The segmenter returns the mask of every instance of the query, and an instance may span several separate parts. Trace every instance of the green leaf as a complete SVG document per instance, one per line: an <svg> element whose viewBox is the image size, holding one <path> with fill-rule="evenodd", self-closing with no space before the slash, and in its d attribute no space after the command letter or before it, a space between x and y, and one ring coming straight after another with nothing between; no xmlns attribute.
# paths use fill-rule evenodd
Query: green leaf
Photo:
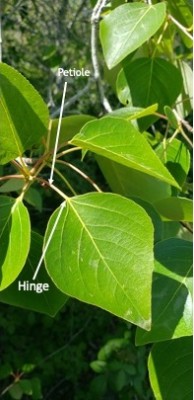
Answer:
<svg viewBox="0 0 194 400"><path fill-rule="evenodd" d="M42 197L40 193L37 189L30 187L26 193L25 194L24 199L26 202L34 207L40 212L42 211Z"/></svg>
<svg viewBox="0 0 194 400"><path fill-rule="evenodd" d="M129 54L138 48L150 38L160 27L164 21L166 13L166 6L164 2L156 5L149 5L136 3L130 4L125 4L118 7L102 20L100 24L100 37L104 55L108 68L112 68L125 58Z"/></svg>
<svg viewBox="0 0 194 400"><path fill-rule="evenodd" d="M32 390L31 381L28 379L21 379L19 383L22 390L24 394L31 396L32 394Z"/></svg>
<svg viewBox="0 0 194 400"><path fill-rule="evenodd" d="M156 149L156 153L161 160L162 161L179 184L182 187L185 181L190 168L190 153L188 149L185 144L178 140L174 138L172 142L170 139L165 142L167 143L162 142Z"/></svg>
<svg viewBox="0 0 194 400"><path fill-rule="evenodd" d="M138 58L126 65L119 74L117 80L117 91L119 99L125 105L145 108L158 102L158 111L163 112L164 105L172 106L181 91L183 83L181 73L172 63L160 58ZM139 121L139 127L143 130L153 123L158 118L149 116Z"/></svg>
<svg viewBox="0 0 194 400"><path fill-rule="evenodd" d="M90 304L95 305L146 329L150 329L150 300L153 261L152 257L153 235L153 226L148 216L140 206L129 200L117 195L108 193L92 193L68 199L67 206L63 210L45 256L46 267L51 278L59 289L68 295ZM48 226L45 239L46 244L59 211L58 209L51 217Z"/></svg>
<svg viewBox="0 0 194 400"><path fill-rule="evenodd" d="M36 282L41 283L49 283L49 291L42 293L37 293L33 291L18 291L18 281L28 281L32 282L32 278L36 269L42 253L43 238L38 234L32 231L31 246L28 258L24 267L21 273L16 281L6 289L0 292L0 301L4 303L32 310L52 316L53 318L57 313L67 301L67 296L63 293L58 290L48 275L45 269L44 265L42 265L37 278Z"/></svg>
<svg viewBox="0 0 194 400"><path fill-rule="evenodd" d="M113 192L129 197L134 196L146 201L151 204L164 198L171 196L171 187L167 184L156 179L140 171L130 168L124 166L104 157L100 156L96 156L96 158L104 176Z"/></svg>
<svg viewBox="0 0 194 400"><path fill-rule="evenodd" d="M153 204L158 213L162 216L164 220L185 221L192 222L193 220L193 203L191 199L180 197L171 197L169 198L163 199Z"/></svg>
<svg viewBox="0 0 194 400"><path fill-rule="evenodd" d="M47 107L38 93L28 81L17 71L11 67L1 62L0 67L0 113L1 117L0 132L0 164L4 164L17 157L22 155L22 153L33 145L39 142L41 137L45 134L48 128L49 117Z"/></svg>
<svg viewBox="0 0 194 400"><path fill-rule="evenodd" d="M175 114L172 109L168 106L165 106L164 109L165 115L166 115L171 126L175 129L177 129L179 127L179 123Z"/></svg>
<svg viewBox="0 0 194 400"><path fill-rule="evenodd" d="M21 387L19 382L17 382L12 385L8 391L12 399L18 400L22 399L23 395L23 391Z"/></svg>
<svg viewBox="0 0 194 400"><path fill-rule="evenodd" d="M147 141L136 129L131 123L119 118L106 117L99 120L87 123L82 129L79 134L74 137L71 142L73 144L92 151L116 162L126 166L145 173L172 185L178 188L178 185L168 171L163 165L149 145Z"/></svg>
<svg viewBox="0 0 194 400"><path fill-rule="evenodd" d="M22 189L25 183L24 179L11 178L2 185L0 187L0 193L8 193L13 191L17 191L21 189Z"/></svg>
<svg viewBox="0 0 194 400"><path fill-rule="evenodd" d="M41 382L39 378L32 378L31 381L32 388L33 392L32 397L33 400L39 400L43 398L42 392L41 389Z"/></svg>
<svg viewBox="0 0 194 400"><path fill-rule="evenodd" d="M154 394L155 400L192 400L192 385L193 381L192 362L192 338L182 338L172 341L170 341L154 345L149 356L148 365L150 381Z"/></svg>
<svg viewBox="0 0 194 400"><path fill-rule="evenodd" d="M127 107L121 108L111 112L109 115L112 117L118 117L123 118L129 121L132 120L141 118L152 114L156 112L158 108L158 104L154 104L146 108L134 107Z"/></svg>
<svg viewBox="0 0 194 400"><path fill-rule="evenodd" d="M155 249L155 263L152 293L152 327L149 333L141 329L137 329L136 342L139 345L152 342L156 342L179 338L179 337L192 335L192 295L191 291L192 281L192 244L191 242L179 239L171 238L172 239L165 240L156 244Z"/></svg>
<svg viewBox="0 0 194 400"><path fill-rule="evenodd" d="M193 23L193 11L192 6L193 2L188 0L182 0L176 1L172 0L168 0L168 7L170 11L170 12L175 18L179 22L184 26L187 28L191 27ZM176 27L177 28L180 34L184 43L188 48L192 48L192 40L187 37L182 31L181 29L178 29L176 25Z"/></svg>
<svg viewBox="0 0 194 400"><path fill-rule="evenodd" d="M29 251L30 243L30 221L28 212L26 208L20 200L21 199L14 199L10 197L2 196L0 198L0 246L1 250L0 255L0 291L4 289L10 285L18 276L22 269L24 265Z"/></svg>
<svg viewBox="0 0 194 400"><path fill-rule="evenodd" d="M76 115L65 117L62 120L59 139L59 145L60 145L72 139L74 135L78 133L81 129L87 122L95 119L96 118L89 115L80 114L82 115ZM49 149L53 149L55 145L56 137L57 130L59 121L58 119L55 119L51 121L51 131L50 131L48 139L49 143L48 147Z"/></svg>
<svg viewBox="0 0 194 400"><path fill-rule="evenodd" d="M193 72L190 66L185 62L179 59L178 64L179 68L181 72L183 79L183 86L182 91L180 95L177 100L177 103L176 108L178 113L183 119L192 111L193 105Z"/></svg>

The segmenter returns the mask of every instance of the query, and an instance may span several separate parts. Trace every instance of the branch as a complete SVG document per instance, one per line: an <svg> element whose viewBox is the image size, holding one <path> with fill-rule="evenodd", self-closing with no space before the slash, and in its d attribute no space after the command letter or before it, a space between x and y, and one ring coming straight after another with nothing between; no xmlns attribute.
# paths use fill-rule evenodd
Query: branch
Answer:
<svg viewBox="0 0 194 400"><path fill-rule="evenodd" d="M193 36L189 33L187 28L185 27L179 22L171 15L169 15L169 19L185 34L189 39L193 41Z"/></svg>
<svg viewBox="0 0 194 400"><path fill-rule="evenodd" d="M97 84L100 96L101 102L105 110L105 111L110 112L112 111L112 107L110 105L108 100L105 95L103 87L101 82L100 67L98 58L97 53L98 52L97 47L98 24L99 22L101 12L106 3L107 0L98 0L96 5L93 10L91 18L91 56L94 74L94 78Z"/></svg>

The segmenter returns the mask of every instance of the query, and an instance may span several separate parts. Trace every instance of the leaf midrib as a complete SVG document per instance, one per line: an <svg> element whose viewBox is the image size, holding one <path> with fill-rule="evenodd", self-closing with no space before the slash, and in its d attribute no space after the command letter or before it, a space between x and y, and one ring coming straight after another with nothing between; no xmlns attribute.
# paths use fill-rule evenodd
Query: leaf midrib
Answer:
<svg viewBox="0 0 194 400"><path fill-rule="evenodd" d="M129 301L132 306L136 311L140 318L144 321L145 321L145 319L140 313L134 305L130 298L129 298L127 293L125 291L120 283L117 279L115 275L111 270L105 259L102 254L99 248L98 247L84 222L78 213L76 209L73 205L70 199L68 200L69 204L74 212L76 216L80 222L83 228L86 232L88 236L95 248L100 258L103 262L105 266L116 282L121 290Z"/></svg>

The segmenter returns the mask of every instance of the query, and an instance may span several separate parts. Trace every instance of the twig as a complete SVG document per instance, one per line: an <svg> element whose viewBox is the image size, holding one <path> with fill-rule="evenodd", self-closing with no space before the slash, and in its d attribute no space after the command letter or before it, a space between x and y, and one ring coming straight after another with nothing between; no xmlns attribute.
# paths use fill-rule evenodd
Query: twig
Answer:
<svg viewBox="0 0 194 400"><path fill-rule="evenodd" d="M71 343L85 330L92 318L93 317L89 317L88 319L81 329L74 334L66 344L59 348L55 351L52 353L48 355L43 359L36 365L36 368L43 364L50 359L62 351L63 351L67 348L68 348Z"/></svg>
<svg viewBox="0 0 194 400"><path fill-rule="evenodd" d="M12 174L14 175L9 175L1 177L0 176L0 181L2 181L12 179L25 179L24 175L18 175Z"/></svg>
<svg viewBox="0 0 194 400"><path fill-rule="evenodd" d="M169 15L169 19L185 34L189 39L193 41L193 36L188 32L188 28L185 27L179 22L171 15Z"/></svg>
<svg viewBox="0 0 194 400"><path fill-rule="evenodd" d="M109 102L104 93L104 90L101 81L100 68L97 53L98 52L97 47L98 25L100 17L101 12L105 5L107 0L98 0L96 5L93 10L91 18L91 56L94 74L94 78L97 84L100 96L101 102L106 112L110 112L112 111L112 107L111 107Z"/></svg>
<svg viewBox="0 0 194 400"><path fill-rule="evenodd" d="M193 234L193 230L188 223L184 222L185 221L180 221L180 224L192 234Z"/></svg>
<svg viewBox="0 0 194 400"><path fill-rule="evenodd" d="M70 163L60 160L56 160L57 163L59 163L63 164L67 166L76 172L86 180L94 187L96 191L101 192L102 192L101 190L95 182L87 175L82 171Z"/></svg>

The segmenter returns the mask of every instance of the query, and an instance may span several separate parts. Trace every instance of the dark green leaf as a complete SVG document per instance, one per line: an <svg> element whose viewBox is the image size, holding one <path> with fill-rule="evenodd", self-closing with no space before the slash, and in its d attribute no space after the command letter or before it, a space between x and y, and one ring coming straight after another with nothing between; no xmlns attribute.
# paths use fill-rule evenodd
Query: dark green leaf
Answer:
<svg viewBox="0 0 194 400"><path fill-rule="evenodd" d="M156 344L154 345L150 354L148 363L149 375L151 384L154 394L156 400L192 400L192 384L193 380L192 363L192 338L182 338L177 340Z"/></svg>
<svg viewBox="0 0 194 400"><path fill-rule="evenodd" d="M158 111L163 113L163 108L165 105L172 106L174 102L180 93L183 85L182 77L179 70L171 63L161 58L139 58L127 64L121 71L118 76L117 83L117 88L118 96L121 102L126 105L138 107L143 107L145 108L158 102ZM142 120L138 121L139 126L143 130L153 123L158 117L146 117Z"/></svg>
<svg viewBox="0 0 194 400"><path fill-rule="evenodd" d="M18 281L32 281L32 278L42 253L42 249L43 239L38 233L32 232L31 246L29 255L26 264L18 278L13 284L6 289L0 292L0 301L9 304L36 311L53 316L60 310L67 300L67 296L66 296L61 292L55 286L46 272L44 265L42 265L37 278L35 282L42 283L49 283L49 291L41 293L37 293L33 291L18 291Z"/></svg>
<svg viewBox="0 0 194 400"><path fill-rule="evenodd" d="M17 191L21 189L24 185L25 183L24 179L11 178L0 186L0 193L8 193L13 191Z"/></svg>
<svg viewBox="0 0 194 400"><path fill-rule="evenodd" d="M170 139L165 142L162 142L156 149L156 153L161 160L166 166L169 170L170 172L179 184L181 186L183 185L185 181L190 168L190 153L185 144L180 141L174 138L171 142Z"/></svg>
<svg viewBox="0 0 194 400"><path fill-rule="evenodd" d="M152 294L152 327L150 333L140 329L137 330L136 343L141 345L146 343L164 341L164 340L175 339L184 336L188 336L192 335L192 294L190 289L192 285L192 243L184 240L171 238L167 240L157 243L155 247L155 263L153 283Z"/></svg>

